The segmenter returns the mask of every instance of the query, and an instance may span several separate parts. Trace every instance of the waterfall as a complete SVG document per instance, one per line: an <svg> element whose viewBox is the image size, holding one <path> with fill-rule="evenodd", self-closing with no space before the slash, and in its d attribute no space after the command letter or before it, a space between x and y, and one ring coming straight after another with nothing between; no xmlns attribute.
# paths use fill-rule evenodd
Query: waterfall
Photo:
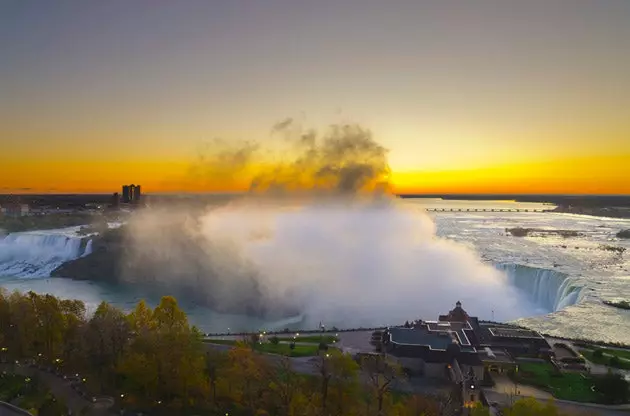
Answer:
<svg viewBox="0 0 630 416"><path fill-rule="evenodd" d="M496 267L505 273L510 283L517 288L524 292L537 304L552 312L556 311L576 303L580 300L583 286L577 284L575 280L566 274L552 270L538 268L515 264L497 264Z"/></svg>
<svg viewBox="0 0 630 416"><path fill-rule="evenodd" d="M48 277L53 270L63 263L91 253L92 248L91 241L85 245L81 237L63 230L51 230L49 231L37 231L12 233L0 238L0 276L31 277Z"/></svg>
<svg viewBox="0 0 630 416"><path fill-rule="evenodd" d="M85 257L91 254L92 254L92 248L93 240L90 239L87 244L85 250L82 255L81 257Z"/></svg>

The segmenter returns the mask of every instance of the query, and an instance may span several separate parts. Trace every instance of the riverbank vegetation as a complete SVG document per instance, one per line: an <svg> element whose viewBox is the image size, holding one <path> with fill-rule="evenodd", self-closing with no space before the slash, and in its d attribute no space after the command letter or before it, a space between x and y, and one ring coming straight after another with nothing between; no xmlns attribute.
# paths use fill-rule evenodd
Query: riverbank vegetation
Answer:
<svg viewBox="0 0 630 416"><path fill-rule="evenodd" d="M428 415L444 414L444 405L452 401L431 397L391 394L392 380L403 376L395 364L384 361L377 365L360 365L348 355L331 348L314 359L314 371L310 374L299 374L293 370L291 358L263 354L244 343L238 343L226 353L202 341L201 333L188 323L187 318L173 297L165 297L154 310L141 301L129 314L102 302L91 317L87 317L84 303L74 300L62 300L50 295L40 295L30 292L25 294L3 292L0 297L0 330L1 358L7 362L16 361L80 378L83 388L92 395L105 395L117 398L115 410L130 409L151 414L191 414L196 413L242 415L315 415L326 414L349 415L410 415L424 412ZM375 383L367 384L359 382L362 373ZM428 412L424 409L440 409L436 412Z"/></svg>
<svg viewBox="0 0 630 416"><path fill-rule="evenodd" d="M593 376L570 372L562 372L548 362L524 362L519 364L518 371L510 374L514 381L518 383L535 386L550 393L558 399L589 403L616 404L629 402L629 388L628 383L622 376L612 373L602 376Z"/></svg>
<svg viewBox="0 0 630 416"><path fill-rule="evenodd" d="M405 386L403 372L396 364L381 356L369 356L358 361L334 348L325 348L325 342L314 345L321 352L309 362L312 371L300 373L294 370L292 358L260 353L265 349L251 348L255 341L235 343L227 352L204 342L201 333L191 325L173 297L164 297L156 308L152 309L141 300L129 314L103 302L90 317L83 302L75 300L62 300L53 296L2 292L0 296L0 357L2 361L19 363L71 376L89 396L105 395L116 398L113 411L128 410L154 415L195 414L250 416L257 415L304 416L335 415L424 416L455 415L459 408L461 390L455 386L451 391L438 396L416 395L391 390L396 386ZM0 389L14 396L16 389L24 388L25 379L16 379L20 383ZM273 347L288 344L275 339L264 344Z"/></svg>
<svg viewBox="0 0 630 416"><path fill-rule="evenodd" d="M264 353L280 355L290 357L308 357L317 356L320 350L319 345L305 345L286 343L276 343L271 340L257 340L253 342L245 339L241 340L220 340L213 339L209 340L205 340L206 343L211 344L238 346L238 345L250 348L256 351Z"/></svg>
<svg viewBox="0 0 630 416"><path fill-rule="evenodd" d="M68 410L64 403L53 396L44 385L41 384L38 379L16 374L10 374L5 371L0 376L0 401L11 404L26 410L33 415L64 415L68 414Z"/></svg>
<svg viewBox="0 0 630 416"><path fill-rule="evenodd" d="M604 304L617 308L626 310L630 310L630 302L626 301L627 300L623 300L621 301L603 301Z"/></svg>
<svg viewBox="0 0 630 416"><path fill-rule="evenodd" d="M618 356L609 354L604 352L604 350L600 349L590 350L584 349L580 351L583 356L591 362L597 364L625 370L630 370L630 362L624 359L620 359Z"/></svg>

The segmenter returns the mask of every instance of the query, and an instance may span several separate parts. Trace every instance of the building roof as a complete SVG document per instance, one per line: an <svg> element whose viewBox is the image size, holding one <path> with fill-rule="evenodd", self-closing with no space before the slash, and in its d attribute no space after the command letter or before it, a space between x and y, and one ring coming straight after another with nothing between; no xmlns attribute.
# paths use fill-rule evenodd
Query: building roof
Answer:
<svg viewBox="0 0 630 416"><path fill-rule="evenodd" d="M391 342L400 345L425 346L433 350L445 350L449 345L457 343L452 334L446 331L442 332L429 331L425 328L390 328L389 330Z"/></svg>
<svg viewBox="0 0 630 416"><path fill-rule="evenodd" d="M492 349L489 347L485 347L484 350L478 351L478 356L483 363L487 363L506 364L514 364L515 362L510 354L504 350L500 349Z"/></svg>
<svg viewBox="0 0 630 416"><path fill-rule="evenodd" d="M538 332L531 330L519 328L496 327L487 328L489 332L493 337L512 338L534 338L539 339L543 338Z"/></svg>
<svg viewBox="0 0 630 416"><path fill-rule="evenodd" d="M466 311L462 307L461 301L457 301L455 308L446 315L440 315L439 318L440 321L463 322L467 322L470 318Z"/></svg>

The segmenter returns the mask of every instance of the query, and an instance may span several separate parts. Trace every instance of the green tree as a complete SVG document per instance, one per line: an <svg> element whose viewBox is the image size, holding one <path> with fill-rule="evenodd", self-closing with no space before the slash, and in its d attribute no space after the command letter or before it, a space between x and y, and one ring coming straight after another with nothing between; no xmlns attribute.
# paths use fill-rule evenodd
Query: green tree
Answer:
<svg viewBox="0 0 630 416"><path fill-rule="evenodd" d="M621 375L610 371L604 376L596 379L595 388L602 395L605 402L611 404L626 403L630 397L629 392L629 383Z"/></svg>
<svg viewBox="0 0 630 416"><path fill-rule="evenodd" d="M206 372L209 382L212 401L215 406L217 405L217 384L222 373L227 366L228 357L227 354L218 350L210 347L206 353Z"/></svg>
<svg viewBox="0 0 630 416"><path fill-rule="evenodd" d="M282 357L276 365L272 369L270 375L269 390L276 399L275 414L281 416L287 416L291 414L291 406L300 389L300 376L292 369L291 359L287 357Z"/></svg>
<svg viewBox="0 0 630 416"><path fill-rule="evenodd" d="M512 407L504 411L504 416L558 416L559 412L557 408L552 402L542 403L533 398L527 398L516 401Z"/></svg>
<svg viewBox="0 0 630 416"><path fill-rule="evenodd" d="M373 392L377 400L377 410L379 416L383 414L383 406L385 397L388 395L396 381L404 378L402 368L395 362L383 355L370 355L362 358L361 363L361 369L366 376Z"/></svg>
<svg viewBox="0 0 630 416"><path fill-rule="evenodd" d="M9 330L5 336L7 340L9 355L14 358L29 357L33 356L36 352L37 347L42 344L37 329L39 325L39 319L33 302L27 297L18 292L14 292L9 296L10 310L10 319Z"/></svg>
<svg viewBox="0 0 630 416"><path fill-rule="evenodd" d="M469 409L469 413L467 414L470 416L490 416L490 412L489 408L485 407L480 403L477 403L473 408Z"/></svg>
<svg viewBox="0 0 630 416"><path fill-rule="evenodd" d="M123 355L127 343L131 333L128 320L122 311L103 301L98 307L89 322L86 329L86 346L88 361L92 365L101 388L107 386L115 387L116 381L116 369Z"/></svg>
<svg viewBox="0 0 630 416"><path fill-rule="evenodd" d="M328 357L330 364L330 387L333 393L330 398L330 405L331 409L335 409L338 415L346 414L347 410L352 408L356 403L358 398L357 395L359 387L358 379L359 365L349 354L345 354L336 349L332 349L325 353Z"/></svg>

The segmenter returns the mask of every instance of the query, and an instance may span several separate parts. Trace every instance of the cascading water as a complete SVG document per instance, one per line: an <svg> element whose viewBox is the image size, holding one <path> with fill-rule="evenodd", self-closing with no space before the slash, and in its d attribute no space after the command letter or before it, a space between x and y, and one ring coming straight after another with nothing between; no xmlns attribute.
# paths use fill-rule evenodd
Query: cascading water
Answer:
<svg viewBox="0 0 630 416"><path fill-rule="evenodd" d="M89 240L87 243L85 250L82 255L81 257L85 257L91 254L92 254L93 250L92 246L93 244L93 240Z"/></svg>
<svg viewBox="0 0 630 416"><path fill-rule="evenodd" d="M86 243L83 238L72 233L39 231L37 232L30 232L12 233L0 238L0 276L31 277L48 277L53 270L63 263L91 253L92 249L91 240Z"/></svg>
<svg viewBox="0 0 630 416"><path fill-rule="evenodd" d="M557 311L566 307L574 304L580 300L583 288L583 286L578 285L574 279L563 273L552 270L531 267L518 264L497 264L496 267L500 270L506 273L509 281L512 285L524 292L537 304L551 312Z"/></svg>

